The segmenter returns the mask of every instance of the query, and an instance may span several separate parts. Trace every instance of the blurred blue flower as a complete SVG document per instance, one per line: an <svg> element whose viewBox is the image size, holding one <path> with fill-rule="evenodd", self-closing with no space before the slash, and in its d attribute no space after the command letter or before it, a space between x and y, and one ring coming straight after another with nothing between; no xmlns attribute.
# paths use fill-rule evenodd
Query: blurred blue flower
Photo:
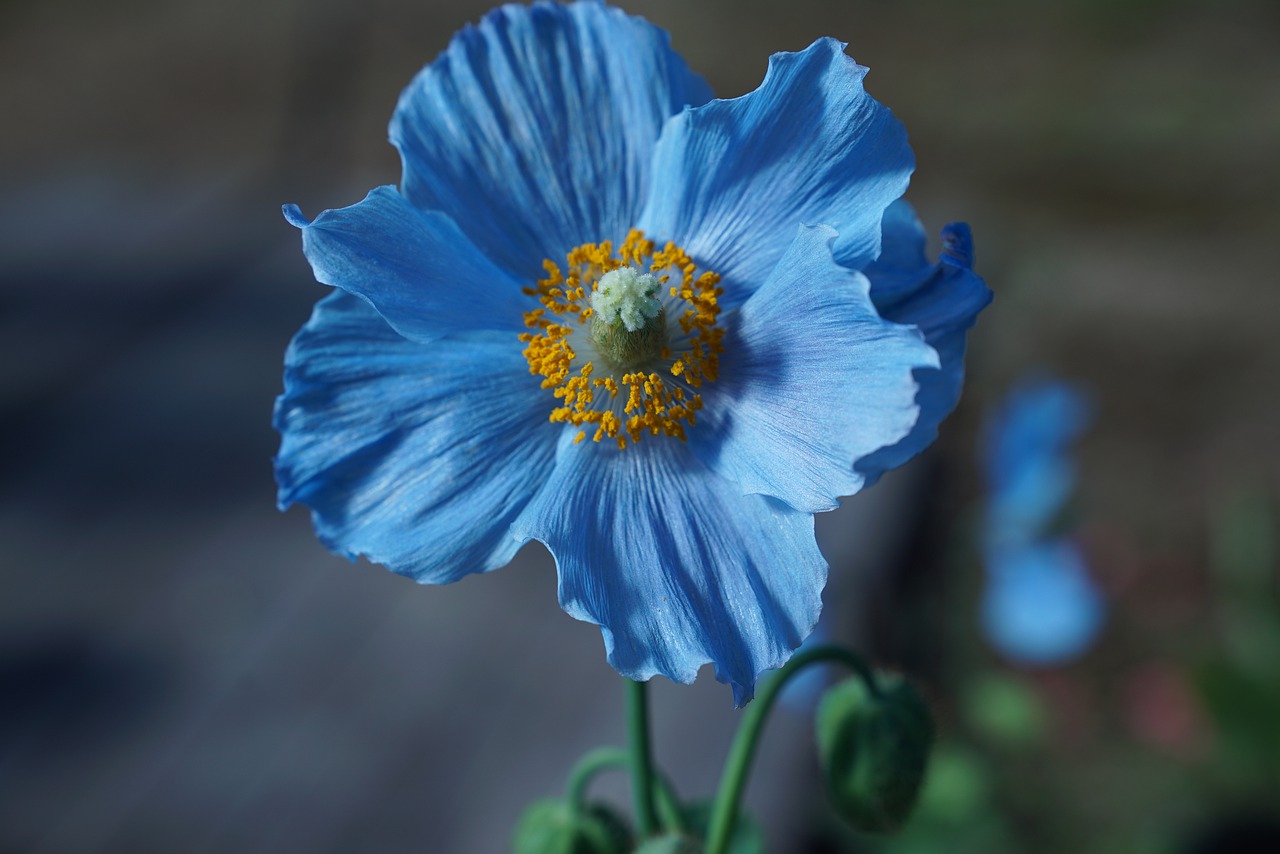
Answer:
<svg viewBox="0 0 1280 854"><path fill-rule="evenodd" d="M982 624L987 638L1002 655L1021 664L1055 665L1076 658L1090 646L1102 626L1106 605L1090 576L1081 549L1067 536L1050 536L1054 521L1068 502L1075 485L1076 469L1071 446L1092 420L1092 407L1082 390L1060 381L1039 378L1013 390L989 426L984 439L984 459L988 491L984 536L984 553L988 577L982 605Z"/></svg>
<svg viewBox="0 0 1280 854"><path fill-rule="evenodd" d="M1049 379L1037 379L1023 384L1011 391L988 427L984 438L983 457L988 493L986 542L1028 542L1043 536L1066 504L1075 486L1076 464L1070 448L1092 420L1092 405L1083 390L1066 383Z"/></svg>
<svg viewBox="0 0 1280 854"><path fill-rule="evenodd" d="M943 263L927 264L918 222L900 202L914 163L902 126L861 87L865 72L830 38L772 58L763 85L743 98L716 101L653 25L596 2L501 7L464 31L403 92L389 128L404 165L400 188L380 187L355 206L323 212L310 223L295 206L285 206L318 280L338 289L321 302L286 354L285 387L274 416L282 441L276 464L280 506L308 504L320 540L342 555L363 555L422 583L443 583L501 567L531 538L545 543L557 560L560 604L571 616L601 625L609 661L622 674L641 681L659 673L689 683L706 661L745 703L760 672L784 663L817 622L827 567L814 542L813 517L927 444L958 392L964 331L989 297L972 271L967 229L950 226ZM884 448L899 448L893 459L855 469Z"/></svg>
<svg viewBox="0 0 1280 854"><path fill-rule="evenodd" d="M1011 660L1026 664L1049 665L1067 662L1077 657L1091 645L1102 625L1106 605L1089 575L1081 551L1072 541L1064 539L999 548L988 553L988 581L982 605L983 627L992 645Z"/></svg>

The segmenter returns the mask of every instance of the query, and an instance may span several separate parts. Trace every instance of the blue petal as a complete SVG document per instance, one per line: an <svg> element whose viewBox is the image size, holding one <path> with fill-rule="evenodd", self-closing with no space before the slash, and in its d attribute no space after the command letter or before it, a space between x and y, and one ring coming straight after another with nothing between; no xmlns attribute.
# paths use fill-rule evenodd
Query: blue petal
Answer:
<svg viewBox="0 0 1280 854"><path fill-rule="evenodd" d="M1076 658L1092 644L1102 625L1105 607L1099 592L1089 576L1079 549L1068 539L1019 547L993 550L988 555L989 579L983 602L983 624L986 635L996 649L1014 662L1040 665L1060 664Z"/></svg>
<svg viewBox="0 0 1280 854"><path fill-rule="evenodd" d="M562 440L555 469L542 496L512 528L518 536L540 539L557 558L560 604L571 617L601 625L609 661L623 676L644 681L658 673L685 684L693 681L701 664L713 661L718 680L732 684L738 706L750 699L759 673L784 663L817 622L827 567L814 541L812 517L765 496L748 495L701 464L683 442L647 437L622 451L606 443L573 444L571 431Z"/></svg>
<svg viewBox="0 0 1280 854"><path fill-rule="evenodd" d="M456 35L447 51L419 74L402 95L390 126L391 141L402 153L404 194L419 208L445 211L487 255L520 277L539 279L543 258L561 259L568 249L585 242L622 239L635 222L648 190L650 154L665 121L688 104L704 104L712 95L707 87L670 48L668 34L644 21L598 3L557 4L541 3L529 7L505 5Z"/></svg>
<svg viewBox="0 0 1280 854"><path fill-rule="evenodd" d="M323 212L309 224L295 206L285 206L285 217L302 230L304 252L319 282L339 287L367 300L399 334L422 343L458 332L483 329L509 331L513 336L524 329L523 314L532 302L521 295L522 283L496 267L468 241L449 218L439 213L418 211L391 187L379 187L357 205Z"/></svg>
<svg viewBox="0 0 1280 854"><path fill-rule="evenodd" d="M943 229L943 257L937 264L930 264L925 257L925 234L908 203L899 200L886 211L884 221L884 250L880 258L865 271L871 282L871 297L880 313L888 320L917 326L940 357L940 367L918 369L914 375L921 388L916 398L921 412L913 430L904 439L858 462L857 469L871 484L884 472L897 467L925 449L936 439L940 423L956 408L963 383L967 331L975 324L978 314L991 302L992 294L981 278L972 271L973 249L968 227L956 222Z"/></svg>
<svg viewBox="0 0 1280 854"><path fill-rule="evenodd" d="M771 494L799 510L811 512L835 508L838 497L859 491L865 478L854 470L855 461L901 439L915 424L918 410L912 370L937 365L937 356L914 328L883 321L872 305L867 277L838 265L830 252L837 233L826 226L802 226L792 245L762 287L727 322L729 329L720 365L720 378L703 389L704 407L690 433L690 443L701 458L723 476L739 484L744 492Z"/></svg>
<svg viewBox="0 0 1280 854"><path fill-rule="evenodd" d="M548 421L549 403L529 372L513 335L489 332L424 344L402 338L362 301L340 290L318 304L311 319L295 337L286 355L285 392L277 401L274 421L283 438L275 466L281 509L298 502L311 506L317 534L327 547L352 559L359 554L424 583L442 583L503 566L521 544L509 532L510 523L534 496L553 466L557 427Z"/></svg>
<svg viewBox="0 0 1280 854"><path fill-rule="evenodd" d="M672 240L684 247L699 264L724 275L731 302L738 290L748 292L763 283L790 243L799 224L826 223L840 232L834 255L843 265L860 271L879 254L882 216L887 206L905 191L914 162L902 124L862 89L866 70L843 53L843 43L822 38L803 52L774 54L762 85L755 91L734 100L719 100L681 114L669 122L655 150L653 188L639 226L658 240Z"/></svg>
<svg viewBox="0 0 1280 854"><path fill-rule="evenodd" d="M927 235L912 206L903 199L898 199L885 210L882 220L882 236L881 253L874 263L865 269L868 276L874 276L873 285L877 294L892 298L902 289L910 290L922 270L929 267L926 257Z"/></svg>

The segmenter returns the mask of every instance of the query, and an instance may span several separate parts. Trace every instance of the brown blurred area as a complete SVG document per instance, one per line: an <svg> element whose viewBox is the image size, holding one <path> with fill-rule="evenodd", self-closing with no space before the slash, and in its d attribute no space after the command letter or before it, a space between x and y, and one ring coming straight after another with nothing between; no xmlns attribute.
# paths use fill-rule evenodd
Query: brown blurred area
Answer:
<svg viewBox="0 0 1280 854"><path fill-rule="evenodd" d="M522 804L559 791L568 765L591 745L622 740L622 685L605 663L598 631L558 611L552 560L532 545L508 569L431 589L329 556L313 538L305 511L275 512L270 417L285 345L322 295L278 206L295 201L309 217L400 178L385 128L400 89L489 3L315 0L58 2L5 0L0 18L0 543L0 852L501 852ZM671 31L675 48L726 98L756 87L770 54L836 35L871 73L866 86L906 124L918 162L909 196L932 235L947 221L968 220L995 301L971 336L967 393L936 448L819 524L833 572L828 607L839 605L839 631L892 662L944 670L935 614L971 607L963 578L934 587L927 580L974 567L941 554L979 493L972 448L982 414L1028 368L1064 375L1093 389L1100 418L1082 446L1080 495L1108 548L1169 572L1151 584L1160 620L1207 626L1197 595L1216 502L1239 485L1280 493L1280 286L1273 257L1280 221L1280 6L1270 0L1008 0L869 2L826 0L636 0L620 4ZM682 788L710 793L736 718L728 691L705 672L694 687L654 684L655 749ZM817 794L806 718L779 715L748 798L778 851L792 851ZM904 558L922 561L905 587L884 580ZM886 611L905 588L928 606ZM1197 628L1182 637L1190 648L1213 642ZM600 787L625 803L621 780Z"/></svg>

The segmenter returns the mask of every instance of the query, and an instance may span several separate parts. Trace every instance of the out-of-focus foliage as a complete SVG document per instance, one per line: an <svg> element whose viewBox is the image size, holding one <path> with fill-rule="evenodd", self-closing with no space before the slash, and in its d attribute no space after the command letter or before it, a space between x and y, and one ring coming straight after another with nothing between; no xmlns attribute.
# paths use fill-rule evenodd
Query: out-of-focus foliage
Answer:
<svg viewBox="0 0 1280 854"><path fill-rule="evenodd" d="M1132 594L1139 582L1121 572L1158 573L1164 567L1150 557L1135 568L1103 543L1085 538L1101 575L1116 588L1111 628L1098 646L1070 664L1052 667L1008 664L981 650L975 634L949 653L945 664L954 696L916 813L900 834L884 840L846 840L850 850L917 854L1010 851L1164 854L1272 850L1280 832L1280 685L1273 662L1280 660L1280 604L1277 600L1276 506L1264 492L1242 487L1220 500L1207 524L1212 545L1202 570L1203 589L1184 587L1175 591L1192 616L1187 621L1152 630L1143 611L1157 603ZM1215 639L1210 644L1188 643L1188 637ZM1089 530L1088 507L1080 515Z"/></svg>

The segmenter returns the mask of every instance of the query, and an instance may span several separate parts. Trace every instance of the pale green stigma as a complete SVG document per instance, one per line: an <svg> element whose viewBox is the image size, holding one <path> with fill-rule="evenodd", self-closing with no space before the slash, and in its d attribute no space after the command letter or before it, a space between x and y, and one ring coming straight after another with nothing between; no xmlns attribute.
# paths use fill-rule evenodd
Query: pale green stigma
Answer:
<svg viewBox="0 0 1280 854"><path fill-rule="evenodd" d="M628 332L637 332L658 315L662 307L657 295L662 283L652 274L642 272L633 267L621 267L604 274L597 283L590 300L594 316L610 324L621 321Z"/></svg>
<svg viewBox="0 0 1280 854"><path fill-rule="evenodd" d="M657 295L662 284L656 276L630 267L621 267L604 274L597 283L590 299L592 311L590 335L601 355L616 369L627 369L659 356L666 343L665 318L661 302Z"/></svg>

